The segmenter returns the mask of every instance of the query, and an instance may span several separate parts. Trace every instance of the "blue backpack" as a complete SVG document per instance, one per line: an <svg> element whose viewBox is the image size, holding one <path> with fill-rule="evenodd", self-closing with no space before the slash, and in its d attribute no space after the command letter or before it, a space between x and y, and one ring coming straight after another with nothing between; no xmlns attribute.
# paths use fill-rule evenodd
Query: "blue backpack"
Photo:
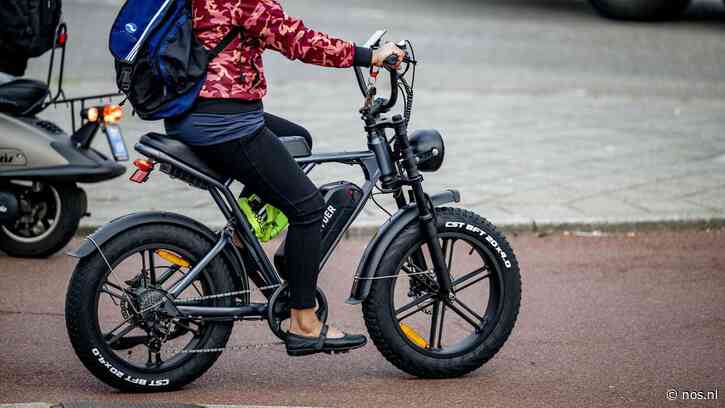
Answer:
<svg viewBox="0 0 725 408"><path fill-rule="evenodd" d="M208 63L230 44L236 35L241 35L241 29L231 30L214 49L208 50L197 40L193 32L190 0L127 0L114 21L109 38L109 48L115 60L116 81L119 88L126 96L136 112L142 119L155 120L173 117L188 111L193 105L205 80Z"/></svg>

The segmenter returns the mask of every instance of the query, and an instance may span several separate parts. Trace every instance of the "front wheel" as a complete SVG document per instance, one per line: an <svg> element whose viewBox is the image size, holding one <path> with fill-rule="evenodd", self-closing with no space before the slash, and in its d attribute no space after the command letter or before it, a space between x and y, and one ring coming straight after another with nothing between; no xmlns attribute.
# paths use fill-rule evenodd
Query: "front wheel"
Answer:
<svg viewBox="0 0 725 408"><path fill-rule="evenodd" d="M429 250L423 232L417 223L405 228L385 252L372 284L371 291L363 304L365 322L373 342L386 359L400 369L414 376L425 378L450 378L460 376L479 368L497 353L510 335L518 316L521 294L521 281L518 263L510 245L491 223L469 211L452 208L439 208L437 212L437 225L441 246L450 272L455 299L450 299L439 296Z"/></svg>

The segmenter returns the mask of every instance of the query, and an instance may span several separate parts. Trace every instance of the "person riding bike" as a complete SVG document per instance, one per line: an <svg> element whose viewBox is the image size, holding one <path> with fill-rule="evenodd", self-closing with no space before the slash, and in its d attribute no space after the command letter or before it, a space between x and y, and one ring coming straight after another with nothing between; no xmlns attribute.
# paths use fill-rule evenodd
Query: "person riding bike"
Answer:
<svg viewBox="0 0 725 408"><path fill-rule="evenodd" d="M165 120L166 131L169 136L185 143L212 168L243 183L245 188L279 209L288 217L290 224L285 246L289 268L291 320L286 346L289 355L299 355L319 351L347 350L365 345L366 336L347 334L321 323L315 313L315 294L319 270L321 230L325 202L317 188L299 167L277 137L304 135L311 147L311 136L304 128L289 121L264 112L262 100L268 90L261 56L266 49L275 50L290 59L321 66L338 68L382 66L388 56L397 55L400 62L406 53L390 42L375 51L306 27L302 20L287 15L280 4L273 0L192 0L194 31L199 41L211 50L233 29L240 29L241 35L233 40L208 66L206 81L193 108L180 116Z"/></svg>

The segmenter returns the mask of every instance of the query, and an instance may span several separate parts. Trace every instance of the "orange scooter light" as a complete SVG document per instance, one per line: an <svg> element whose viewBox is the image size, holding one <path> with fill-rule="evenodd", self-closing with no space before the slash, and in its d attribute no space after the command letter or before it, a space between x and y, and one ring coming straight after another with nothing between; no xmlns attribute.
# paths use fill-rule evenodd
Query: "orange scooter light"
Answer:
<svg viewBox="0 0 725 408"><path fill-rule="evenodd" d="M105 105L103 108L103 116L105 123L116 124L120 122L123 116L123 110L121 106L117 105Z"/></svg>

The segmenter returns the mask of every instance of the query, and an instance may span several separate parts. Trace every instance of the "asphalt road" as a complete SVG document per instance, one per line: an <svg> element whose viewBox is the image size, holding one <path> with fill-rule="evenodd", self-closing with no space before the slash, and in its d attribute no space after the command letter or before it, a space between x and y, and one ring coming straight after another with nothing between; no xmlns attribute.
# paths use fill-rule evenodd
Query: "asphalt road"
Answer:
<svg viewBox="0 0 725 408"><path fill-rule="evenodd" d="M66 336L63 314L65 289L75 260L59 255L43 261L0 258L0 334L0 403L39 401L54 402L76 400L176 401L206 403L350 407L394 406L399 407L610 407L614 406L653 407L678 406L665 398L667 390L696 391L722 390L725 383L725 296L725 252L725 231L690 232L686 231L595 236L559 235L540 237L528 234L510 238L521 264L523 279L523 304L518 324L504 349L483 368L461 379L439 381L419 380L403 374L385 361L372 345L345 356L289 359L280 347L248 352L226 352L205 376L182 391L164 394L132 395L115 392L92 377L75 358ZM364 331L359 308L344 305L354 267L365 242L348 239L322 275L321 284L332 303L332 320L353 331ZM246 344L273 340L261 323L237 324L230 345ZM682 402L682 406L722 407L720 401Z"/></svg>

